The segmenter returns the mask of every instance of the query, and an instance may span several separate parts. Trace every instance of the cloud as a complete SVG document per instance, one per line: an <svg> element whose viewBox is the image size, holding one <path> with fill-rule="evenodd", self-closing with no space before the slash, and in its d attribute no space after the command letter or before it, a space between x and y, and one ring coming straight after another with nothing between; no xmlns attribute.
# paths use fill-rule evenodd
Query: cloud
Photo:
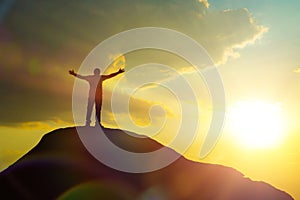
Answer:
<svg viewBox="0 0 300 200"><path fill-rule="evenodd" d="M227 62L228 58L232 57L235 58L239 57L238 49L242 49L248 45L253 44L259 39L268 31L268 28L257 24L255 20L251 14L247 9L239 9L235 10L227 10L210 13L204 16L203 22L207 22L201 26L206 31L205 40L199 36L199 41L201 41L217 64L222 64Z"/></svg>
<svg viewBox="0 0 300 200"><path fill-rule="evenodd" d="M206 8L209 8L209 4L210 5L207 0L197 0L201 3L203 3Z"/></svg>
<svg viewBox="0 0 300 200"><path fill-rule="evenodd" d="M112 35L131 28L146 26L154 26L170 28L180 31L189 35L205 46L216 62L221 63L226 62L227 58L233 55L237 55L235 49L242 48L246 45L254 42L266 32L267 28L258 24L247 9L242 9L218 11L212 11L208 9L209 3L205 0L191 0L187 1L173 0L168 0L159 2L155 1L136 1L130 0L94 1L69 2L62 6L61 1L55 0L47 2L41 2L36 0L20 1L15 6L15 11L10 15L7 21L9 28L15 32L24 43L37 43L46 44L48 48L57 50L61 48L74 49L80 49L84 52L92 48L101 41Z"/></svg>
<svg viewBox="0 0 300 200"><path fill-rule="evenodd" d="M39 121L52 120L58 117L62 118L65 120L71 121L71 98L67 95L63 95L58 92L50 92L47 90L37 89L23 85L1 80L0 91L1 91L0 106L1 111L0 114L0 125L15 125L19 123L34 121Z"/></svg>
<svg viewBox="0 0 300 200"><path fill-rule="evenodd" d="M57 127L71 126L74 123L64 121L58 118L55 118L51 120L37 121L33 121L19 122L3 124L0 127L1 128L8 128L12 126L16 129L22 130L35 131L33 130L39 131L43 130L44 131L49 131Z"/></svg>
<svg viewBox="0 0 300 200"><path fill-rule="evenodd" d="M114 100L114 106L118 106L117 112L112 110L111 98L112 94L110 91L106 91L104 96L103 109L108 116L104 118L107 123L115 124L114 115L121 116L128 118L131 117L133 121L140 125L145 125L151 123L150 114L154 119L168 117L172 117L174 114L171 108L165 105L158 101L156 102L138 98L125 93L119 91L118 98ZM129 113L127 113L127 108L129 109ZM102 115L105 116L107 115Z"/></svg>
<svg viewBox="0 0 300 200"><path fill-rule="evenodd" d="M293 72L298 73L300 73L300 68L297 68L293 70Z"/></svg>
<svg viewBox="0 0 300 200"><path fill-rule="evenodd" d="M63 113L71 112L71 106L72 78L68 77L67 70L71 68L77 69L87 54L100 42L109 37L122 31L137 27L152 26L171 28L182 32L190 36L204 46L215 61L219 64L225 63L230 57L239 57L238 50L254 43L267 32L267 28L258 24L247 9L243 9L220 11L213 11L209 9L209 2L205 0L191 0L187 1L175 0L155 1L139 0L141 1L127 0L95 1L67 1L63 3L59 0L45 1L30 0L26 1L16 1L10 12L6 13L4 21L0 28L0 40L1 44L0 53L0 89L3 95L0 100L1 110L0 123L46 120L61 116L64 121ZM187 63L174 64L175 60L171 59L165 63L174 66L183 73L190 73L191 68L186 68ZM125 54L126 60L121 57L121 62L126 61L126 69L134 66L135 62L130 62ZM171 58L162 53L160 58L165 60ZM164 77L160 77L164 81L170 78L166 72ZM116 62L112 64L117 66L124 64ZM137 75L141 78L149 74ZM153 55L150 59L157 59ZM142 58L140 62L147 60Z"/></svg>

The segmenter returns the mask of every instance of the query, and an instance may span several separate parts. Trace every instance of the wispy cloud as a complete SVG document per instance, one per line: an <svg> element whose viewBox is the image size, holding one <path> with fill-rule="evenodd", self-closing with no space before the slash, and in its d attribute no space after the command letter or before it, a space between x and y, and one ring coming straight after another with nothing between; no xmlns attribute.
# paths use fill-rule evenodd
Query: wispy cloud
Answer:
<svg viewBox="0 0 300 200"><path fill-rule="evenodd" d="M73 123L65 121L59 118L54 118L56 119L41 121L34 121L18 122L2 123L0 126L0 128L5 128L12 127L12 126L17 129L24 130L31 130L48 131L57 127L61 127L72 126L73 124Z"/></svg>
<svg viewBox="0 0 300 200"><path fill-rule="evenodd" d="M197 0L201 3L203 3L206 8L209 8L209 4L210 5L208 1L206 0Z"/></svg>
<svg viewBox="0 0 300 200"><path fill-rule="evenodd" d="M293 72L298 73L300 73L300 67L295 69L294 68Z"/></svg>

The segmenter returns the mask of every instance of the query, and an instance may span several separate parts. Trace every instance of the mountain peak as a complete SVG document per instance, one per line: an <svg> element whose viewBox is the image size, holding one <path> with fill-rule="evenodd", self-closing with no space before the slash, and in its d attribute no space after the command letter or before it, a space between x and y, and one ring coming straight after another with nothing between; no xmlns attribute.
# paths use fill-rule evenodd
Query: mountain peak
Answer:
<svg viewBox="0 0 300 200"><path fill-rule="evenodd" d="M35 147L14 164L0 174L0 186L2 189L2 195L10 199L114 199L189 199L244 200L252 199L261 200L269 199L276 200L290 200L293 198L286 193L275 188L266 183L252 181L236 170L227 167L190 161L179 155L179 159L168 166L159 170L147 173L128 173L115 170L103 164L96 159L86 150L79 137L76 127L55 130L49 133L44 136L36 147ZM156 151L164 146L149 138L134 137L134 133L128 134L121 130L104 128L104 133L111 141L120 147L131 152L142 153ZM77 127L80 129L88 129L83 127ZM177 153L171 149L172 153Z"/></svg>

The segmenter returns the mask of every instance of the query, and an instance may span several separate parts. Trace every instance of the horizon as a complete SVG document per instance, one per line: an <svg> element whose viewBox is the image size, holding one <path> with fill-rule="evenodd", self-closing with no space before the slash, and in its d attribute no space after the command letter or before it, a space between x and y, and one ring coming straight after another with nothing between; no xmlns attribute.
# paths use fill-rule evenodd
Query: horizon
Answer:
<svg viewBox="0 0 300 200"><path fill-rule="evenodd" d="M201 0L152 2L142 1L131 3L119 0L107 2L69 2L63 5L58 1L41 2L32 0L26 2L6 0L0 3L0 89L2 93L0 101L1 108L0 127L0 172L12 164L37 144L43 135L58 128L84 125L89 84L68 75L68 69L84 75L91 75L95 67L99 67L104 76L122 69L126 72L102 83L104 90L102 116L102 124L106 127L122 129L148 136L165 145L170 146L188 159L203 163L218 164L234 168L253 180L263 181L290 194L296 199L300 198L298 171L300 164L299 107L300 91L296 85L300 85L300 62L297 54L300 50L300 28L298 24L300 3L296 0L272 3L268 1ZM202 62L198 64L204 68L210 66L207 60L211 60L220 76L224 89L226 108L224 125L216 144L205 158L201 158L200 154L215 111L223 111L223 107L212 103L212 93L204 77L197 74L196 66L182 56L159 49L141 49L124 53L121 44L115 52L110 52L105 58L108 65L104 66L96 60L89 60L92 50L108 38L128 30L143 27L159 27L177 31L191 38L202 46L208 58L201 54ZM183 150L184 140L180 143L170 144L180 128L183 114L181 108L192 114L183 120L200 124L194 130L192 126L185 129L187 135L196 134L188 149ZM194 94L190 94L183 80L187 80ZM154 82L146 85L139 85L144 81ZM112 103L120 105L116 111ZM92 114L92 123L96 122ZM106 54L99 54L99 59ZM163 66L171 67L166 70Z"/></svg>

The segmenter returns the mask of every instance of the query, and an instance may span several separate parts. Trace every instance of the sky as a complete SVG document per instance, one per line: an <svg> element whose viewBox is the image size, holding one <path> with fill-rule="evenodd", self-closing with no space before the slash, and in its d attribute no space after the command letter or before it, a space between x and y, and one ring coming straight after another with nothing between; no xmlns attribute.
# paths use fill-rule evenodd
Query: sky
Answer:
<svg viewBox="0 0 300 200"><path fill-rule="evenodd" d="M109 127L117 127L141 133L139 126L151 125L147 133L160 128L162 120L166 119L164 126L154 138L167 145L177 130L180 119L180 107L174 99L174 95L164 88L154 85L137 90L133 95L129 93L139 81L150 77L156 82L175 85L181 91L185 91L183 85L178 84L181 77L197 84L197 103L190 103L188 98L183 100L184 107L193 110L198 107L201 111L199 119L201 126L194 142L187 152L182 153L189 159L233 167L252 179L266 182L289 193L295 198L300 198L299 188L300 178L298 170L300 166L300 144L299 102L300 68L299 54L300 50L299 2L294 0L284 1L256 0L190 0L186 1L174 0L158 1L139 0L84 1L78 2L53 0L49 1L28 0L24 1L2 0L0 4L0 108L0 169L4 169L36 144L43 134L55 129L74 125L72 113L72 93L75 79L67 74L69 69L79 70L82 62L94 47L109 37L126 30L139 27L163 27L182 32L200 43L210 56L218 68L223 81L226 97L227 115L222 135L214 150L203 160L199 159L199 152L209 125L211 114L210 95L203 81L197 77L190 63L171 53L151 49L135 51L121 56L121 66L125 68L125 74L108 81L104 84L103 124ZM131 116L136 125L116 124L110 105L112 91L119 80L124 82L117 89L124 99L130 97L130 106ZM126 73L143 63L160 63L171 66L180 73L179 77L168 71L161 71L153 66L134 75L130 80ZM274 144L262 143L260 147L249 142L248 135L253 135L245 129L255 132L272 132L266 139ZM119 55L111 55L112 64L104 73L115 72L120 66L116 60ZM83 102L86 94L87 84L81 82ZM242 117L249 123L249 116L253 117L252 124L247 123L241 128L237 124L243 124ZM127 120L125 110L121 110L116 116ZM151 110L150 116L148 112L152 105L160 105ZM263 141L260 135L253 138L257 140ZM82 108L83 124L85 104ZM279 135L275 142L275 132ZM192 119L199 116L189 116Z"/></svg>

